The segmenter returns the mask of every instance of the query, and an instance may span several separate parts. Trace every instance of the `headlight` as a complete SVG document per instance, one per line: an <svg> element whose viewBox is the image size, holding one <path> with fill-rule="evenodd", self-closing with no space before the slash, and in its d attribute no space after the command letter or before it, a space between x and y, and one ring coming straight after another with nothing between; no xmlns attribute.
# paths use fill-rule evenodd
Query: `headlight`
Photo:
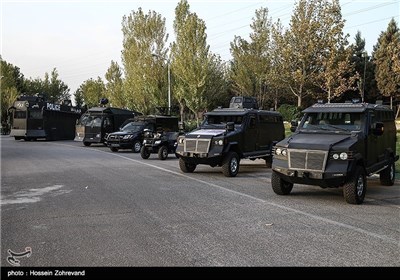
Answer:
<svg viewBox="0 0 400 280"><path fill-rule="evenodd" d="M338 160L352 160L353 158L353 151L348 151L344 152L332 152L330 156L331 159Z"/></svg>
<svg viewBox="0 0 400 280"><path fill-rule="evenodd" d="M180 144L183 144L185 139L186 138L179 138L179 140L178 140Z"/></svg>
<svg viewBox="0 0 400 280"><path fill-rule="evenodd" d="M154 145L158 145L161 144L161 140L158 140L154 142Z"/></svg>
<svg viewBox="0 0 400 280"><path fill-rule="evenodd" d="M96 138L100 138L100 134L96 134Z"/></svg>
<svg viewBox="0 0 400 280"><path fill-rule="evenodd" d="M223 144L223 140L221 139L219 140L215 140L214 143L215 145L219 145L222 146Z"/></svg>
<svg viewBox="0 0 400 280"><path fill-rule="evenodd" d="M277 156L281 156L286 157L287 155L287 149L279 147L275 149L275 153Z"/></svg>
<svg viewBox="0 0 400 280"><path fill-rule="evenodd" d="M344 152L343 151L340 155L340 159L345 160L349 159L348 158L348 154Z"/></svg>
<svg viewBox="0 0 400 280"><path fill-rule="evenodd" d="M125 139L123 140L130 139L134 136L132 135L126 135L122 138Z"/></svg>

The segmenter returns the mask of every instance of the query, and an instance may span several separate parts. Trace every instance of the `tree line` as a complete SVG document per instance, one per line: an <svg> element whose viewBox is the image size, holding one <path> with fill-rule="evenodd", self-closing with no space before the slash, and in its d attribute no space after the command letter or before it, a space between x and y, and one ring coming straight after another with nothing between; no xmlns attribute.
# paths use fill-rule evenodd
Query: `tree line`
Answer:
<svg viewBox="0 0 400 280"><path fill-rule="evenodd" d="M201 119L203 113L218 106L226 106L232 96L243 95L256 97L261 107L279 109L282 104L290 104L295 108L305 108L320 98L328 102L341 102L355 97L367 102L374 102L378 99L383 99L391 105L400 100L400 33L396 21L392 18L385 31L381 32L371 54L367 54L361 32L356 33L353 44L349 44L349 35L343 32L345 21L342 17L339 0L300 0L295 4L288 28L284 27L280 20L273 21L267 8L262 7L257 9L250 25L251 31L247 40L236 35L230 45L232 60L223 62L219 55L211 52L207 41L206 24L196 13L191 11L187 0L182 0L176 5L173 26L175 41L167 45L169 36L166 32L166 18L154 11L144 12L140 7L122 18L123 47L122 54L122 65L112 61L104 77L91 78L83 82L73 95L78 106L97 106L102 97L108 98L111 106L137 110L145 114L154 113L156 108L166 108L168 104L168 93L170 85L172 108L178 108L174 113L181 116L182 120ZM1 59L2 72L1 87L2 113L20 92L42 92L55 101L70 97L69 87L59 80L56 68L42 79L24 79L18 68Z"/></svg>

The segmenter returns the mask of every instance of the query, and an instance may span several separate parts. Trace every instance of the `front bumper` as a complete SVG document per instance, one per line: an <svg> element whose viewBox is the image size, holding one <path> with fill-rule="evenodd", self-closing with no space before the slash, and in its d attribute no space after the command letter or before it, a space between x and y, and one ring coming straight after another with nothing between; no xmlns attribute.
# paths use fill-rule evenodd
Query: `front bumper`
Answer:
<svg viewBox="0 0 400 280"><path fill-rule="evenodd" d="M351 174L350 169L350 161L336 161L332 162L328 161L325 171L299 170L293 169L289 169L287 165L287 161L273 159L272 170L278 173L281 178L285 181L292 183L300 184L315 185L325 188L326 187L338 187L343 185Z"/></svg>
<svg viewBox="0 0 400 280"><path fill-rule="evenodd" d="M123 149L129 149L133 148L133 143L131 142L125 142L113 141L109 141L108 139L107 144L108 147Z"/></svg>

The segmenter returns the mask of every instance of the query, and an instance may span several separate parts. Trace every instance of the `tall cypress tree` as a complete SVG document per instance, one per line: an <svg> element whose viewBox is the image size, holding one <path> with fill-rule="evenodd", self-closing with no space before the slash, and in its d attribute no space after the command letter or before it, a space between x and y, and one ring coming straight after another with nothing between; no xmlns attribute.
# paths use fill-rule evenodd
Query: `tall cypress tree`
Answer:
<svg viewBox="0 0 400 280"><path fill-rule="evenodd" d="M172 45L171 52L172 59L171 64L171 69L174 75L174 90L175 96L180 105L181 120L183 121L183 114L186 106L192 113L194 113L198 123L201 113L207 109L206 82L209 71L210 60L209 47L207 43L206 28L205 22L194 13L190 12L190 8L187 0L183 0L178 3L175 12L174 29L176 40Z"/></svg>
<svg viewBox="0 0 400 280"><path fill-rule="evenodd" d="M386 31L380 34L377 45L374 47L375 51L373 55L376 68L375 76L378 88L382 95L390 98L390 106L393 107L393 99L399 99L400 95L400 71L395 71L397 62L395 62L399 59L400 39L400 32L395 20L393 18L389 23Z"/></svg>

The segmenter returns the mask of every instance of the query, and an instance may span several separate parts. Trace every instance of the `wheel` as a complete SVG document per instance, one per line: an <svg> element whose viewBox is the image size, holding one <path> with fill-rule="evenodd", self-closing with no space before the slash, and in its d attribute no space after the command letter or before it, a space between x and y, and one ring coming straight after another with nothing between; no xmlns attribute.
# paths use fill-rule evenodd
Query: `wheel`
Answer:
<svg viewBox="0 0 400 280"><path fill-rule="evenodd" d="M148 159L150 157L150 153L149 152L144 145L143 147L142 145L140 152L142 158L144 159Z"/></svg>
<svg viewBox="0 0 400 280"><path fill-rule="evenodd" d="M19 140L23 139L23 137L17 136L13 137L16 139L14 140Z"/></svg>
<svg viewBox="0 0 400 280"><path fill-rule="evenodd" d="M380 181L381 185L388 186L393 186L395 181L395 164L393 160L392 161L387 168L380 172Z"/></svg>
<svg viewBox="0 0 400 280"><path fill-rule="evenodd" d="M291 192L293 187L293 183L290 183L285 181L280 177L276 171L273 171L272 174L271 178L271 182L272 188L275 193L279 195L287 195Z"/></svg>
<svg viewBox="0 0 400 280"><path fill-rule="evenodd" d="M266 166L267 168L271 168L272 166L272 156L268 156L270 157L265 157Z"/></svg>
<svg viewBox="0 0 400 280"><path fill-rule="evenodd" d="M138 140L134 142L133 145L132 151L135 153L139 153L141 150L141 145L142 147L140 140L139 142Z"/></svg>
<svg viewBox="0 0 400 280"><path fill-rule="evenodd" d="M168 148L165 146L161 146L158 151L158 158L161 160L166 160L168 156Z"/></svg>
<svg viewBox="0 0 400 280"><path fill-rule="evenodd" d="M238 174L239 170L239 164L240 160L238 154L235 152L229 152L225 157L223 161L222 168L223 174L227 177L234 177Z"/></svg>
<svg viewBox="0 0 400 280"><path fill-rule="evenodd" d="M187 173L193 173L196 168L196 164L193 164L187 163L181 158L179 158L179 166L182 172Z"/></svg>
<svg viewBox="0 0 400 280"><path fill-rule="evenodd" d="M357 166L355 171L352 177L345 183L343 187L343 191L344 197L347 203L352 204L362 204L366 193L367 186L366 175L364 170L362 166Z"/></svg>
<svg viewBox="0 0 400 280"><path fill-rule="evenodd" d="M91 145L91 143L89 142L83 142L84 146L88 146L87 147Z"/></svg>
<svg viewBox="0 0 400 280"><path fill-rule="evenodd" d="M113 152L118 152L118 148L114 147L110 147L110 150Z"/></svg>

